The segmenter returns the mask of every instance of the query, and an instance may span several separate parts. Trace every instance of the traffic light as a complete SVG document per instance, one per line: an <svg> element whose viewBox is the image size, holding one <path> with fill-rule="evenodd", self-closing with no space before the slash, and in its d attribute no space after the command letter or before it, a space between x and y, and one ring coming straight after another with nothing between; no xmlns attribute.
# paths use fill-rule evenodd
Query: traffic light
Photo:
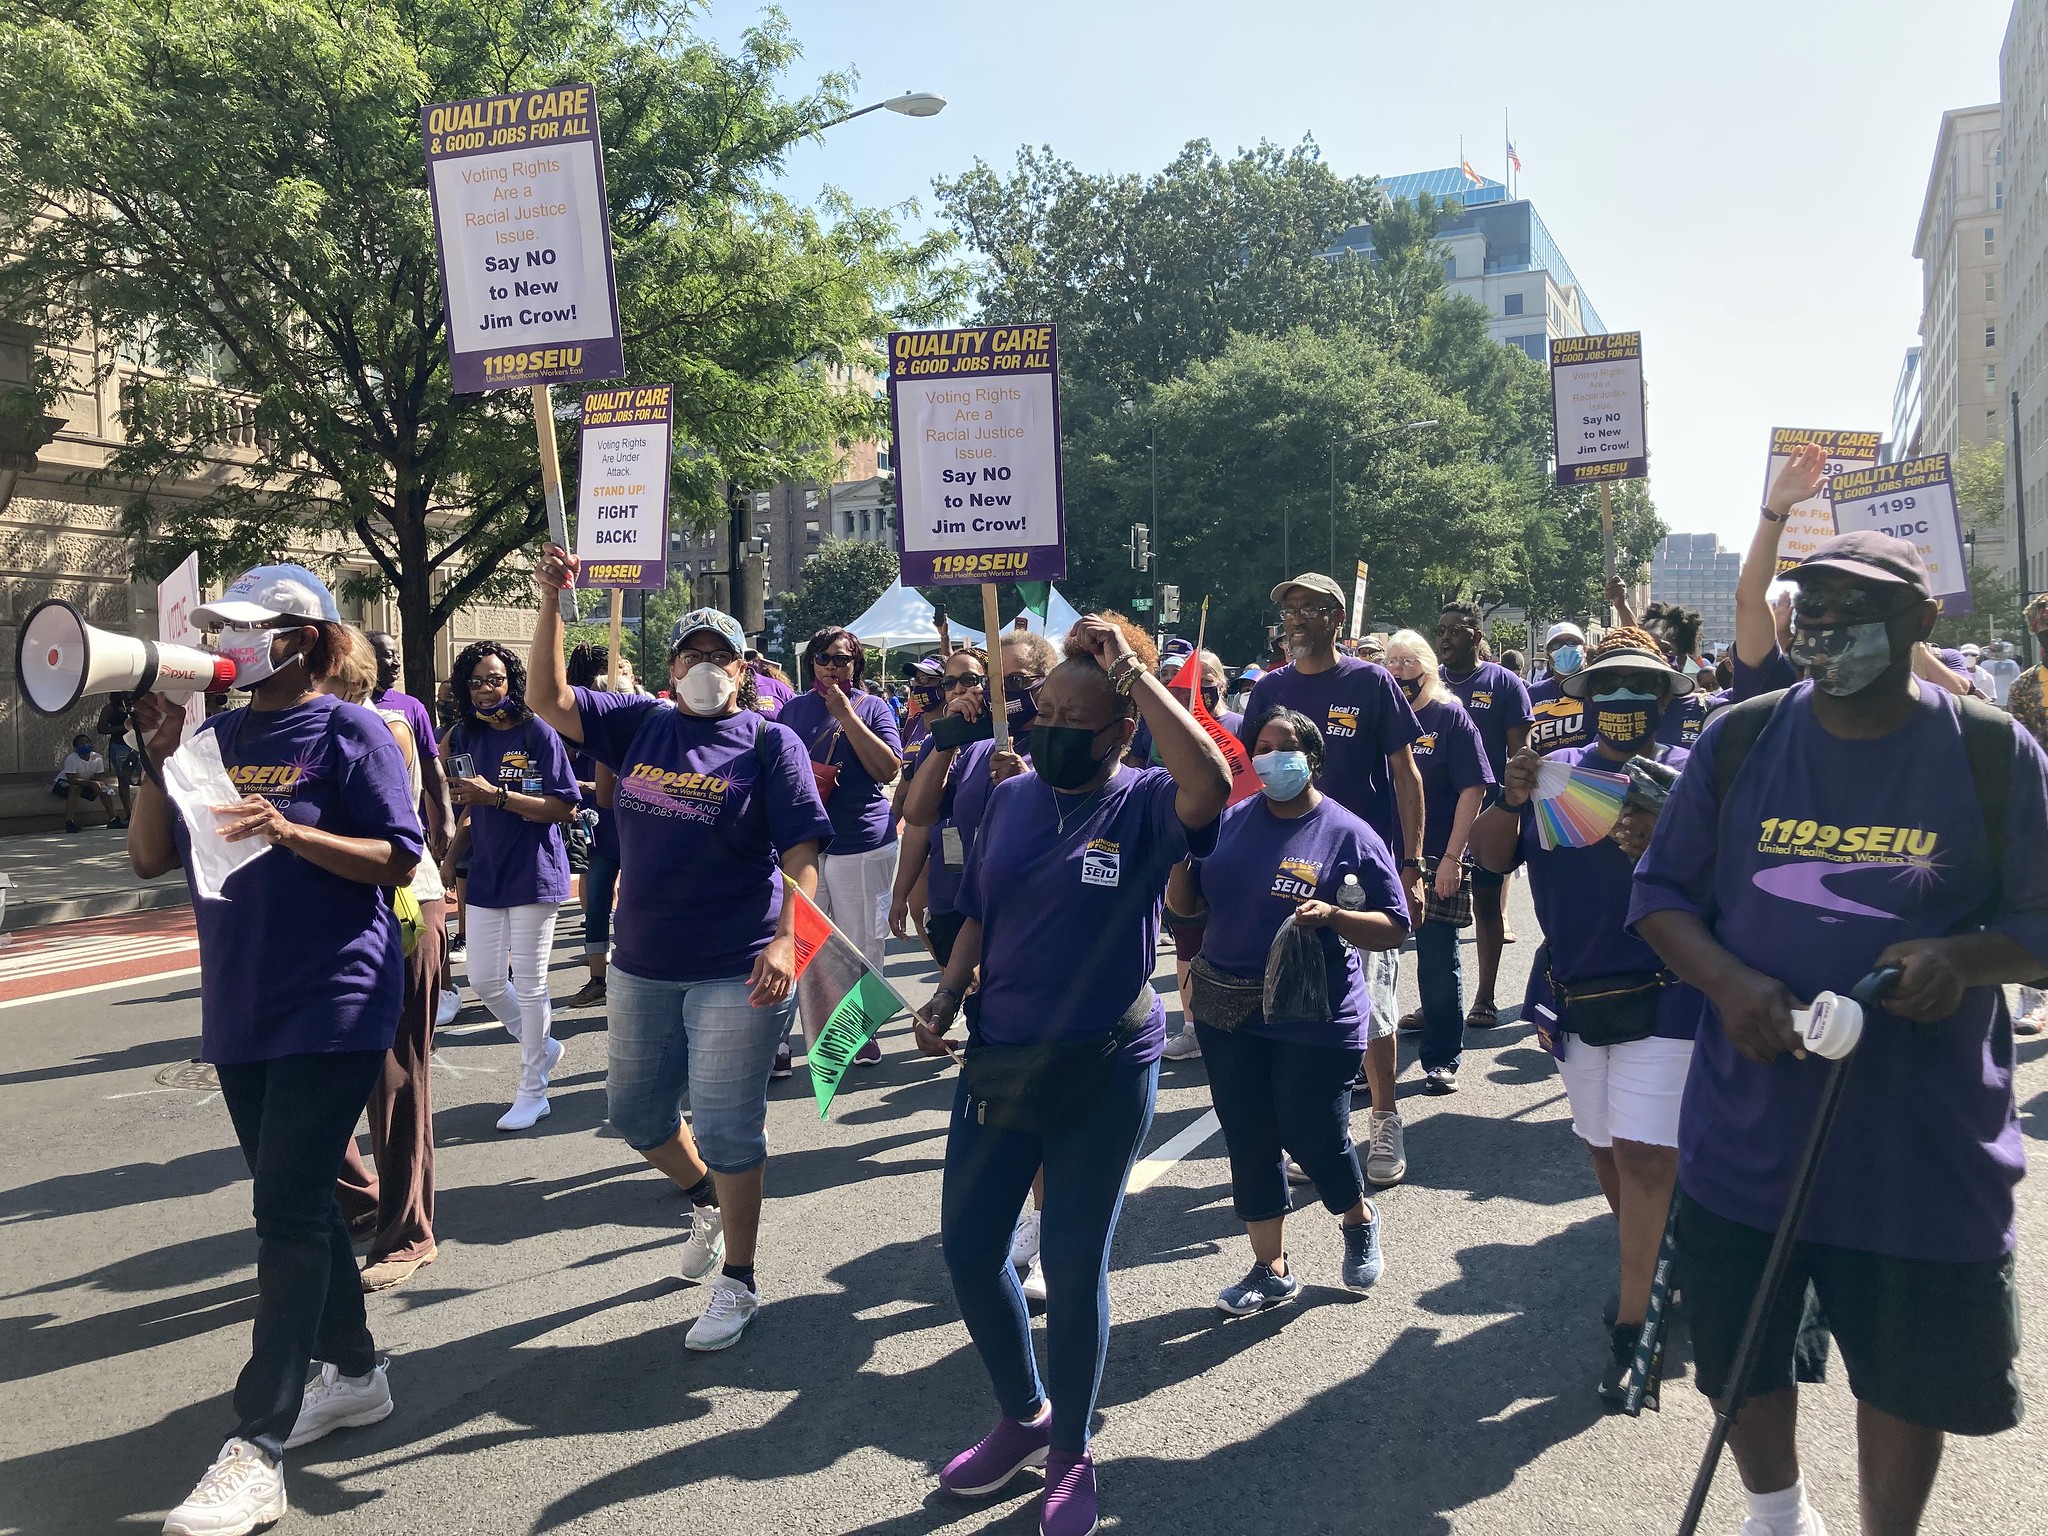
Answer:
<svg viewBox="0 0 2048 1536"><path fill-rule="evenodd" d="M1178 585L1163 584L1160 588L1160 613L1159 617L1161 625L1177 623L1180 618L1180 595Z"/></svg>
<svg viewBox="0 0 2048 1536"><path fill-rule="evenodd" d="M1130 544L1132 569L1148 570L1151 562L1150 529L1146 524L1131 524Z"/></svg>

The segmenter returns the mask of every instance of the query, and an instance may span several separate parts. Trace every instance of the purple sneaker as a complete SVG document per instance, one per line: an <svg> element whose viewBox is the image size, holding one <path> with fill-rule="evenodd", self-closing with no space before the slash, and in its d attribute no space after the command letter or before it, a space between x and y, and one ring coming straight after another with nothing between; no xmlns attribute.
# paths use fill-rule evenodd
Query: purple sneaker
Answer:
<svg viewBox="0 0 2048 1536"><path fill-rule="evenodd" d="M1005 1417L975 1446L955 1457L940 1473L940 1484L947 1492L966 1497L977 1497L996 1492L1027 1467L1044 1467L1047 1463L1051 1418L1048 1404L1034 1421L1028 1423ZM1092 1475L1090 1481L1092 1508Z"/></svg>
<svg viewBox="0 0 2048 1536"><path fill-rule="evenodd" d="M1041 1519L1041 1536L1089 1536L1098 1529L1099 1519L1095 1471L1091 1455L1085 1451L1078 1456L1060 1452L1049 1452L1046 1467L1046 1488Z"/></svg>

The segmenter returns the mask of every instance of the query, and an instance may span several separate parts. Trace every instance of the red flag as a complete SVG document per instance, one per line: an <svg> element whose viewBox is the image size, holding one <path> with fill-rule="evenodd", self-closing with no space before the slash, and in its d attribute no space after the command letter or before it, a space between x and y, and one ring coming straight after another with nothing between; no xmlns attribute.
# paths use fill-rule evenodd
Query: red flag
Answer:
<svg viewBox="0 0 2048 1536"><path fill-rule="evenodd" d="M1190 712L1223 753L1232 775L1232 789L1227 805L1233 805L1261 791L1261 783L1251 764L1249 755L1234 734L1210 713L1202 696L1200 684L1202 674L1198 655L1190 655L1169 685L1170 692L1188 697Z"/></svg>

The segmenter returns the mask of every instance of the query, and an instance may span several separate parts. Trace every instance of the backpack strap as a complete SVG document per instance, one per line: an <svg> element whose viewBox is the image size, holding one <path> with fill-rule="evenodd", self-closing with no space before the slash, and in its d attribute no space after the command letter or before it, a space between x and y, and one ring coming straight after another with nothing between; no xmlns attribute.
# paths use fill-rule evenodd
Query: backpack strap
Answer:
<svg viewBox="0 0 2048 1536"><path fill-rule="evenodd" d="M1790 690L1779 690L1731 704L1715 712L1718 728L1715 750L1715 791L1717 804L1724 804L1748 755Z"/></svg>
<svg viewBox="0 0 2048 1536"><path fill-rule="evenodd" d="M1990 868L1986 899L1975 915L1980 922L1995 914L2002 902L2002 862L2006 812L2010 796L2014 739L2012 719L2006 712L1973 696L1957 696L1964 748L1984 824Z"/></svg>

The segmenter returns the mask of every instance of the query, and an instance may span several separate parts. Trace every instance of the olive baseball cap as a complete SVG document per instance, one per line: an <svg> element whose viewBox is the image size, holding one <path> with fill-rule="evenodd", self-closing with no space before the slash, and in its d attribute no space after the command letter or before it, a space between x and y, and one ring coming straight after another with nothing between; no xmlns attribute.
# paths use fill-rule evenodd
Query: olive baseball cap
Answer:
<svg viewBox="0 0 2048 1536"><path fill-rule="evenodd" d="M1333 578L1319 573L1306 573L1277 584L1271 591L1270 600L1278 604L1290 588L1300 588L1312 591L1331 600L1341 609L1345 607L1345 593Z"/></svg>

